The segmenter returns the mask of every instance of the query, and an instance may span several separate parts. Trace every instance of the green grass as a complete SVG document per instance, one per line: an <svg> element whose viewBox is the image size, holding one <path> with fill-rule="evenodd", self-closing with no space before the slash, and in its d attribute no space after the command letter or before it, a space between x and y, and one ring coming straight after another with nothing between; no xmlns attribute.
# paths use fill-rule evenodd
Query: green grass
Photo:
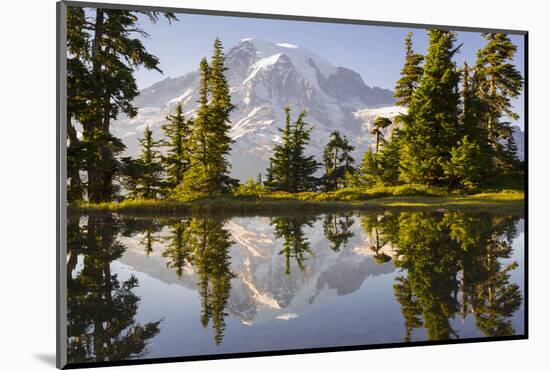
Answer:
<svg viewBox="0 0 550 370"><path fill-rule="evenodd" d="M463 194L446 192L442 189L431 188L417 185L405 185L407 186L379 187L367 189L346 189L325 193L308 192L295 194L279 192L250 195L232 195L199 199L185 202L173 200L129 200L97 204L83 203L69 206L73 210L126 213L131 214L160 214L235 215L264 214L269 215L283 213L316 213L332 211L359 210L378 210L389 209L412 210L447 209L459 210L463 209L506 212L523 212L524 202L524 192L516 190L503 190L495 192L483 192L475 194Z"/></svg>

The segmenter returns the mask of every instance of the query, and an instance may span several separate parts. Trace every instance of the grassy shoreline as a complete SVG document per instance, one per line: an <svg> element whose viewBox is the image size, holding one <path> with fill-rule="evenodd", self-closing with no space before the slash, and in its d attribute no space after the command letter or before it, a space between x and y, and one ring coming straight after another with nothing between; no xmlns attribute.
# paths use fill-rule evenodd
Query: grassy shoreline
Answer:
<svg viewBox="0 0 550 370"><path fill-rule="evenodd" d="M524 193L520 191L507 190L505 191L480 193L471 195L433 194L409 195L366 195L350 197L331 196L320 198L302 194L271 194L267 196L225 196L187 201L165 200L127 200L120 202L112 202L95 204L87 203L81 203L69 206L69 211L96 212L113 212L127 214L175 215L182 214L211 215L220 215L273 214L293 212L300 213L312 213L354 211L407 210L480 210L490 212L503 212L524 213Z"/></svg>

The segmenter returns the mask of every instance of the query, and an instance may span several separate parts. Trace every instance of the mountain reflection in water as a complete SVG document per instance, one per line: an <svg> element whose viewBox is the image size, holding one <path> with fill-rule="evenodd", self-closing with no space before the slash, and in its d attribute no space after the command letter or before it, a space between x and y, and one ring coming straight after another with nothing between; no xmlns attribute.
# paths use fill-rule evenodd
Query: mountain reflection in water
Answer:
<svg viewBox="0 0 550 370"><path fill-rule="evenodd" d="M449 211L431 212L346 213L298 216L212 218L190 217L131 217L112 214L70 214L68 226L68 313L68 358L70 363L79 363L180 356L432 340L523 334L523 219L515 215Z"/></svg>

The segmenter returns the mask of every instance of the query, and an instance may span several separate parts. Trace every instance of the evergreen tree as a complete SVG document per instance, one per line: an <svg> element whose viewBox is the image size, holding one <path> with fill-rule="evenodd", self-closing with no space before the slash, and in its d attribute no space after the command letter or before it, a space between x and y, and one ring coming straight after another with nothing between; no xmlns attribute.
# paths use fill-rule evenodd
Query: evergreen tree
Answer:
<svg viewBox="0 0 550 370"><path fill-rule="evenodd" d="M290 108L286 106L285 111L286 115L285 126L283 129L279 128L281 135L282 143L278 144L273 147L273 154L270 159L269 166L267 173L267 179L266 184L270 189L275 190L291 191L291 171L293 151L292 150L292 124L290 120Z"/></svg>
<svg viewBox="0 0 550 370"><path fill-rule="evenodd" d="M68 101L69 113L68 128L69 146L73 148L70 153L71 171L68 184L71 198L80 199L81 181L78 176L78 170L85 170L87 174L87 195L89 200L93 202L107 201L115 198L118 188L112 183L121 168L118 156L124 149L122 142L110 134L111 121L115 119L122 113L133 118L138 113L132 102L139 92L133 74L134 70L139 67L160 71L158 67L159 60L147 51L141 41L132 35L147 35L139 25L138 15L143 15L155 23L159 17L159 12L135 11L97 8L88 14L82 9L71 9L67 41L68 51ZM78 145L75 136L73 119L82 125L82 145ZM168 20L175 20L173 13L163 13Z"/></svg>
<svg viewBox="0 0 550 370"><path fill-rule="evenodd" d="M190 127L189 154L189 167L184 176L183 182L177 187L176 191L177 197L184 199L189 196L209 194L211 189L208 166L209 160L208 145L210 141L210 129L209 122L210 118L209 99L209 90L208 81L210 70L207 59L202 57L199 69L200 77L198 93L199 93L198 107L197 112Z"/></svg>
<svg viewBox="0 0 550 370"><path fill-rule="evenodd" d="M135 198L150 199L156 199L163 194L163 184L162 180L163 168L160 162L160 155L157 148L160 146L160 142L153 139L152 132L148 125L144 132L144 137L139 140L141 147L141 153L138 159L132 163L133 170L128 175L128 186L131 196Z"/></svg>
<svg viewBox="0 0 550 370"><path fill-rule="evenodd" d="M229 133L231 128L230 121L230 113L236 108L231 102L231 97L228 83L224 74L227 69L225 66L225 57L223 51L223 47L219 38L216 38L213 46L213 53L208 81L211 96L210 111L210 120L212 140L209 142L210 156L210 175L215 194L229 191L237 182L229 177L230 166L227 156L231 150L231 146L234 141L230 138Z"/></svg>
<svg viewBox="0 0 550 370"><path fill-rule="evenodd" d="M377 116L373 122L373 128L370 133L375 136L375 153L378 154L379 152L380 141L385 142L384 135L382 131L382 130L388 127L392 124L392 122L389 118L385 117Z"/></svg>
<svg viewBox="0 0 550 370"><path fill-rule="evenodd" d="M376 157L377 164L379 169L379 180L386 185L396 185L399 183L400 165L401 135L399 128L393 131L390 141L385 141L380 153Z"/></svg>
<svg viewBox="0 0 550 370"><path fill-rule="evenodd" d="M219 195L228 192L237 185L237 181L229 177L230 165L227 157L231 149L232 140L229 136L230 126L229 115L235 108L231 102L228 84L224 74L226 67L221 42L216 38L211 64L204 58L200 61L199 105L196 115L190 127L190 143L189 167L184 176L183 182L176 191L176 198L186 199L190 197Z"/></svg>
<svg viewBox="0 0 550 370"><path fill-rule="evenodd" d="M484 179L483 174L480 170L483 165L482 162L483 159L479 145L475 142L471 141L468 136L464 136L458 147L451 148L451 157L449 161L444 163L443 170L444 168L445 179L449 182L448 186L455 188L463 188L469 190L477 189Z"/></svg>
<svg viewBox="0 0 550 370"><path fill-rule="evenodd" d="M423 72L421 64L423 60L423 56L414 52L412 45L412 34L410 31L405 38L405 46L406 52L404 65L401 71L401 78L397 81L394 93L394 97L397 98L396 104L402 106L409 106L411 102L413 93L418 84Z"/></svg>
<svg viewBox="0 0 550 370"><path fill-rule="evenodd" d="M400 180L409 183L418 183L434 185L440 183L443 175L443 164L449 160L451 149L456 145L460 138L458 124L459 100L458 86L459 76L455 64L452 59L458 48L454 47L456 37L453 32L440 30L429 30L429 50L425 58L424 72L418 86L414 91L409 108L408 114L404 115L403 142L401 147Z"/></svg>
<svg viewBox="0 0 550 370"><path fill-rule="evenodd" d="M381 170L378 163L376 159L376 154L371 151L372 150L367 150L364 154L362 160L359 165L360 180L362 185L371 186L375 185L380 182L381 174Z"/></svg>
<svg viewBox="0 0 550 370"><path fill-rule="evenodd" d="M167 152L163 159L166 168L167 180L168 186L172 189L183 181L183 176L189 165L189 141L190 131L189 127L193 124L184 117L181 103L176 106L175 114L166 116L168 123L162 126L164 132L167 139L166 147L168 148Z"/></svg>
<svg viewBox="0 0 550 370"><path fill-rule="evenodd" d="M324 177L325 189L328 191L337 189L341 184L343 187L347 186L346 179L348 174L350 174L354 171L353 164L354 160L350 153L354 150L354 147L349 144L347 137L342 137L338 131L333 131L330 135L329 141L324 149L323 155L323 159L325 166L325 173Z"/></svg>
<svg viewBox="0 0 550 370"><path fill-rule="evenodd" d="M270 166L268 169L268 180L266 184L270 189L291 192L298 192L312 190L316 187L317 180L313 175L317 169L318 165L313 156L305 156L305 149L310 139L310 134L313 128L308 126L304 121L306 114L305 110L301 111L298 118L295 122L291 122L290 115L290 109L287 105L285 108L285 129L278 129L282 134L282 144L275 145L273 149L273 155L270 159Z"/></svg>
<svg viewBox="0 0 550 370"><path fill-rule="evenodd" d="M86 18L85 13L83 8L73 7L67 7L67 14L67 136L67 198L69 202L84 200L85 185L80 177L80 171L85 168L85 154L83 146L78 137L75 122L81 120L86 110L86 102L90 93L90 81L89 72L84 61L89 58L90 36L85 30Z"/></svg>
<svg viewBox="0 0 550 370"><path fill-rule="evenodd" d="M519 95L523 87L523 78L512 62L517 49L506 34L500 33L486 33L481 35L487 40L487 44L478 52L475 69L477 97L482 105L483 113L482 123L486 131L489 144L493 150L495 163L501 167L515 167L517 163L513 133L510 122L503 120L504 116L517 121L519 117L512 109L511 100Z"/></svg>

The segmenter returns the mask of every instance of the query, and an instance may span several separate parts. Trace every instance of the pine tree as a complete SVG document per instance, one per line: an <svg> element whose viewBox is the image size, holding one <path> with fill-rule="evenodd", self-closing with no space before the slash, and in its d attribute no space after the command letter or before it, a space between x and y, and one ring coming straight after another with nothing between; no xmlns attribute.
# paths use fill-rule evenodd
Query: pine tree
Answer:
<svg viewBox="0 0 550 370"><path fill-rule="evenodd" d="M323 158L325 166L325 172L324 179L325 189L328 191L337 189L339 185L346 186L346 181L347 175L352 173L354 169L353 166L354 160L350 153L354 150L354 146L350 145L346 136L342 137L338 131L333 131L330 135L328 144L324 147Z"/></svg>
<svg viewBox="0 0 550 370"><path fill-rule="evenodd" d="M408 113L402 117L404 122L403 135L403 144L401 148L401 180L408 183L440 184L443 174L443 164L450 159L450 152L460 139L458 124L459 100L458 86L459 76L452 58L458 49L454 47L456 37L453 32L438 30L429 30L429 50L425 58L424 71L418 87L414 90Z"/></svg>
<svg viewBox="0 0 550 370"><path fill-rule="evenodd" d="M118 188L113 182L121 166L118 156L124 148L122 142L110 134L111 121L115 119L122 113L134 118L138 110L131 104L139 92L133 74L137 67L160 71L158 58L148 52L141 41L132 35L147 35L138 24L138 14L143 14L153 22L158 21L159 13L147 11L132 11L97 8L88 14L80 9L71 9L68 36L68 102L70 117L68 124L68 133L70 144L75 150L71 151L71 159L76 166L87 172L87 195L89 200L93 202L107 201L115 198ZM80 186L77 169L72 165L69 184L72 198L80 198L76 187ZM83 126L81 145L71 145L76 143L73 119ZM176 19L173 13L162 13L170 21Z"/></svg>
<svg viewBox="0 0 550 370"><path fill-rule="evenodd" d="M158 149L160 142L153 139L152 132L148 125L144 132L143 138L139 139L141 147L141 153L139 157L134 163L136 169L133 175L129 175L128 187L133 198L150 199L156 199L163 194L163 184L162 180L163 168L161 164L161 158Z"/></svg>
<svg viewBox="0 0 550 370"><path fill-rule="evenodd" d="M86 103L90 89L89 82L90 84L89 72L85 64L85 60L89 58L90 39L88 34L84 28L86 21L85 13L83 8L71 7L67 7L67 14L67 113L67 198L69 202L80 201L84 198L85 187L80 176L80 170L85 169L85 152L81 142L78 137L75 125L75 121L80 121L86 109Z"/></svg>
<svg viewBox="0 0 550 370"><path fill-rule="evenodd" d="M413 93L418 84L423 72L421 64L423 60L423 56L414 52L412 44L412 34L410 31L405 38L405 46L406 52L404 65L401 71L401 78L397 81L394 93L394 97L397 98L396 105L405 106L409 106L411 102Z"/></svg>
<svg viewBox="0 0 550 370"><path fill-rule="evenodd" d="M231 166L227 158L231 150L231 146L234 141L230 138L229 133L231 128L230 119L230 113L236 108L231 101L231 97L227 80L224 74L227 69L225 66L225 58L221 41L216 37L213 47L213 54L208 82L211 96L210 113L211 127L213 138L209 144L211 151L210 166L213 186L216 193L221 193L229 191L237 182L230 178L229 174Z"/></svg>
<svg viewBox="0 0 550 370"><path fill-rule="evenodd" d="M167 180L168 186L172 189L183 181L183 176L189 165L189 151L190 127L192 123L184 117L181 103L176 106L175 114L166 116L168 123L162 126L164 132L167 139L166 147L168 148L167 152L163 159L166 168Z"/></svg>
<svg viewBox="0 0 550 370"><path fill-rule="evenodd" d="M273 154L270 159L269 167L267 171L267 177L266 184L270 189L274 190L291 191L290 177L292 162L292 124L290 120L290 108L286 106L285 110L286 116L285 125L284 129L278 128L281 133L282 144L278 144L273 147Z"/></svg>
<svg viewBox="0 0 550 370"><path fill-rule="evenodd" d="M493 150L497 164L503 167L509 166L511 158L513 167L516 156L512 134L511 123L501 119L506 116L511 119L516 120L520 117L512 109L511 99L516 98L520 93L523 87L523 78L512 62L517 49L506 34L500 33L486 33L481 35L487 40L487 44L478 52L475 69L476 81L476 90L477 96L483 108L483 124L486 131L489 144Z"/></svg>
<svg viewBox="0 0 550 370"><path fill-rule="evenodd" d="M175 190L175 196L183 200L192 197L209 194L210 190L208 162L209 164L208 148L208 144L210 140L209 113L209 90L208 81L210 70L207 59L202 57L199 68L200 78L198 92L199 96L197 112L190 126L189 155L189 166L184 175L183 181L179 184Z"/></svg>
<svg viewBox="0 0 550 370"><path fill-rule="evenodd" d="M233 141L229 136L230 126L229 115L235 108L231 102L228 84L224 75L225 69L225 59L220 41L216 38L211 64L204 58L200 61L199 106L196 115L190 127L189 167L184 176L183 182L175 191L175 198L186 199L191 197L217 195L229 192L238 182L229 176L230 164L227 158L230 152Z"/></svg>
<svg viewBox="0 0 550 370"><path fill-rule="evenodd" d="M285 107L285 129L278 129L282 134L282 144L275 145L273 149L273 155L270 159L270 166L268 170L266 185L272 190L277 190L291 192L296 192L307 191L315 189L317 181L314 175L318 167L318 165L313 156L305 156L305 149L310 139L310 134L313 128L308 126L304 121L306 114L305 110L301 111L296 121L291 123L290 114L290 106Z"/></svg>

